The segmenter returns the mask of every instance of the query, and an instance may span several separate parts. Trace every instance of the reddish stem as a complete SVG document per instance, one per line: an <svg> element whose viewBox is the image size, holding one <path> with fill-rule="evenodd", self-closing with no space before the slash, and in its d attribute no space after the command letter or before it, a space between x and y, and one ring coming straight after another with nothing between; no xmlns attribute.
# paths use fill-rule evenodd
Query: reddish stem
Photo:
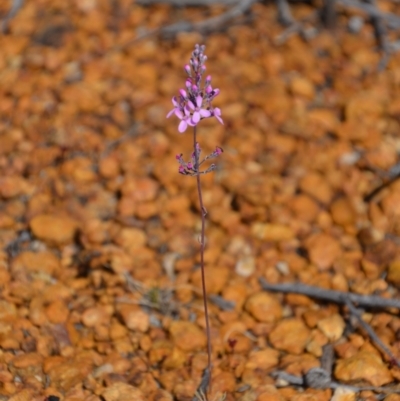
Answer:
<svg viewBox="0 0 400 401"><path fill-rule="evenodd" d="M200 175L199 172L199 155L197 151L196 126L194 126L193 141L195 160L195 170L198 172L196 176L199 202L200 209L201 215L201 225L200 248L200 257L201 273L202 289L205 317L206 326L207 348L208 362L207 367L209 374L210 381L209 382L209 390L211 387L211 354L212 354L210 326L208 310L207 293L205 279L204 254L205 244L205 218L207 213L203 203Z"/></svg>

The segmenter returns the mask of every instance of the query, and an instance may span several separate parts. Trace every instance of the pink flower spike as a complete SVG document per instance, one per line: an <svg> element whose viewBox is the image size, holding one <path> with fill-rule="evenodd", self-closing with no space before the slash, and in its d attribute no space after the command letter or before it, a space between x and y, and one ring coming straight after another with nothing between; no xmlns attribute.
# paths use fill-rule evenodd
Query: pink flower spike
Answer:
<svg viewBox="0 0 400 401"><path fill-rule="evenodd" d="M189 65L187 63L184 68L184 69L188 76L191 76L191 70Z"/></svg>
<svg viewBox="0 0 400 401"><path fill-rule="evenodd" d="M179 92L181 96L185 99L187 98L187 93L184 89L180 89Z"/></svg>

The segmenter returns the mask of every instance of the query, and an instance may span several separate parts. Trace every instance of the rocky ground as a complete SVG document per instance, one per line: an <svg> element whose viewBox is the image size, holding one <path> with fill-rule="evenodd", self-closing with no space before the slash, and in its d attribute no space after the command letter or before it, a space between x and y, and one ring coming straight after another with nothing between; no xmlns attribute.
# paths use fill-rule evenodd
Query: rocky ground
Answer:
<svg viewBox="0 0 400 401"><path fill-rule="evenodd" d="M397 308L362 308L360 316L376 336L374 340L350 307L299 294L263 291L259 278L271 284L298 282L327 289L398 300L400 280L400 183L396 180L370 196L371 192L387 181L400 153L400 56L393 53L384 71L376 72L380 59L372 26L366 21L357 34L348 32L347 23L357 12L342 9L333 32L320 29L306 40L296 34L275 42L284 29L277 23L275 6L255 3L246 19L204 38L198 33L180 33L172 41L152 35L141 41L130 42L133 37L183 19L199 20L222 13L222 7L202 8L143 7L127 1L83 0L27 0L0 39L0 375L0 400L21 401L134 401L191 401L207 364L205 325L200 286L198 242L200 220L194 179L177 174L176 153L191 153L191 133L178 134L176 118L164 118L172 107L171 98L184 83L183 65L188 62L195 43L205 43L209 70L221 92L214 104L222 109L223 127L213 118L199 124L199 141L206 154L220 145L224 150L215 173L203 176L204 200L207 211L206 273L210 302L214 368L210 401L226 395L226 401L311 401L371 399L399 400L400 321ZM332 349L330 385L322 389L299 380L312 368L320 367L325 349ZM299 3L291 8L297 21L315 11L313 6ZM383 1L378 4L386 12L399 12L397 4ZM289 379L275 376L278 370L299 377L297 385ZM3 17L12 2L0 3Z"/></svg>

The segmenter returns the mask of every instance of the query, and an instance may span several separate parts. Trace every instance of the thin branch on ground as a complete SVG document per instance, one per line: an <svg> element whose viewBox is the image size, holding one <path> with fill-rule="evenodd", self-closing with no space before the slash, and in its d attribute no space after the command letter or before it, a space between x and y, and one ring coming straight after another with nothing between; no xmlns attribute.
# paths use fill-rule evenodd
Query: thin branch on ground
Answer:
<svg viewBox="0 0 400 401"><path fill-rule="evenodd" d="M327 29L333 29L335 25L336 19L336 0L324 0L323 2L323 6L321 12L321 18L324 25Z"/></svg>
<svg viewBox="0 0 400 401"><path fill-rule="evenodd" d="M400 29L400 17L392 13L383 12L373 5L355 0L337 0L338 4L340 4L348 8L352 7L365 12L370 18L374 17L381 18L386 21L387 25L390 29Z"/></svg>
<svg viewBox="0 0 400 401"><path fill-rule="evenodd" d="M225 12L218 16L209 18L203 21L198 22L182 21L163 27L151 30L142 34L122 45L116 47L111 50L116 51L120 51L139 41L149 37L157 35L167 37L172 37L181 32L198 32L205 34L221 29L230 21L245 14L250 8L252 4L257 2L259 0L242 0Z"/></svg>
<svg viewBox="0 0 400 401"><path fill-rule="evenodd" d="M305 28L304 29L304 24L316 19L318 15L318 11L313 11L307 16L301 20L299 21L295 21L286 29L282 32L274 39L274 43L279 46L280 45L284 44L290 37L296 34L303 32Z"/></svg>
<svg viewBox="0 0 400 401"><path fill-rule="evenodd" d="M208 6L216 5L223 6L231 6L235 5L242 0L135 0L135 4L146 6L149 6L157 4L166 4L177 7L187 7Z"/></svg>
<svg viewBox="0 0 400 401"><path fill-rule="evenodd" d="M383 71L386 67L389 61L390 57L390 50L388 42L386 29L382 18L378 16L371 16L370 18L373 26L376 39L379 47L382 52L382 56L380 62L378 66L378 71ZM366 0L367 3L375 7L376 7L376 0Z"/></svg>
<svg viewBox="0 0 400 401"><path fill-rule="evenodd" d="M393 363L400 367L400 363L395 356L391 351L380 339L376 334L373 329L368 323L363 320L362 316L362 312L354 306L352 302L346 299L346 304L352 316L356 317L357 320L361 326L367 333L372 341L388 356Z"/></svg>
<svg viewBox="0 0 400 401"><path fill-rule="evenodd" d="M278 11L278 22L279 22L285 26L289 26L295 23L295 21L293 17L287 0L276 0L277 7Z"/></svg>
<svg viewBox="0 0 400 401"><path fill-rule="evenodd" d="M290 385L298 386L303 387L310 387L306 378L310 371L318 370L322 371L322 368L313 368L303 376L301 377L288 373L284 371L276 371L271 373L272 377L278 380L277 386L282 387ZM400 393L400 388L391 386L386 387L376 386L356 386L344 384L331 380L330 380L326 387L322 388L328 388L332 389L343 388L355 392L368 391L372 391L378 393L390 394L393 393ZM320 389L322 387L311 387Z"/></svg>
<svg viewBox="0 0 400 401"><path fill-rule="evenodd" d="M8 30L9 23L11 19L15 17L21 7L23 6L24 0L13 0L12 5L10 10L6 16L3 20L0 25L0 29L2 33L6 33Z"/></svg>
<svg viewBox="0 0 400 401"><path fill-rule="evenodd" d="M362 307L375 308L392 308L392 307L400 309L400 299L389 299L373 295L360 295L355 293L332 290L311 286L300 283L294 283L272 284L268 283L263 277L259 281L263 290L286 293L296 293L323 300L340 304L345 304L349 301Z"/></svg>

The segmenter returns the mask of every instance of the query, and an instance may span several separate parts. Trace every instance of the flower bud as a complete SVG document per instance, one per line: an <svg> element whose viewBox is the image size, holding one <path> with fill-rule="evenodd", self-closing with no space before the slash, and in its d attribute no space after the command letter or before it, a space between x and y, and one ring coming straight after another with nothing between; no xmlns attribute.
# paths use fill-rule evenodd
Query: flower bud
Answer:
<svg viewBox="0 0 400 401"><path fill-rule="evenodd" d="M185 71L190 78L191 75L191 70L189 65L187 63L184 68Z"/></svg>

